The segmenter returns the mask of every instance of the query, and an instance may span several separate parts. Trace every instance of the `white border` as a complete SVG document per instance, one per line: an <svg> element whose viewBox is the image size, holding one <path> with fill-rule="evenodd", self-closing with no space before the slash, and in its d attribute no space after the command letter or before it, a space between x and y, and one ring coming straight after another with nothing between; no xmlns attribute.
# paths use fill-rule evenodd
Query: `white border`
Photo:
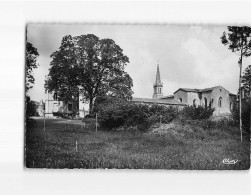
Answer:
<svg viewBox="0 0 251 195"><path fill-rule="evenodd" d="M1 110L0 116L1 120L0 131L0 187L1 194L86 194L165 194L169 192L181 194L236 194L251 191L251 180L250 171L193 171L127 170L27 170L23 168L23 132L24 70L24 56L25 24L32 22L58 22L111 23L134 23L154 24L158 23L199 24L250 24L250 11L251 3L247 1L243 2L226 1L220 2L215 1L207 2L163 2L145 1L135 2L130 1L124 2L96 2L47 1L43 2L7 2L0 2L0 62L1 94L0 98Z"/></svg>

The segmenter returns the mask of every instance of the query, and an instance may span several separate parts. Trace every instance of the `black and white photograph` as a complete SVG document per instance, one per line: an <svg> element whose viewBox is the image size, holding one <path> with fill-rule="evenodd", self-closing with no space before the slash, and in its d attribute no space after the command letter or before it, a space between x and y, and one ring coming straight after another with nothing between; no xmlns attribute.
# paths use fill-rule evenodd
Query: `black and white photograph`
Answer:
<svg viewBox="0 0 251 195"><path fill-rule="evenodd" d="M250 112L251 104L250 100L251 90L251 26L214 25L140 24L134 25L126 24L30 23L26 27L26 38L25 53L26 59L25 104L25 148L24 159L26 168L69 169L133 169L198 170L246 170L250 168Z"/></svg>
<svg viewBox="0 0 251 195"><path fill-rule="evenodd" d="M198 1L184 0L136 0L73 0L14 0L10 1L0 0L0 93L0 194L9 195L23 194L28 195L66 195L70 194L149 195L175 194L180 195L248 194L251 190L250 152L251 104L251 31L250 11L251 2L247 0L202 0Z"/></svg>

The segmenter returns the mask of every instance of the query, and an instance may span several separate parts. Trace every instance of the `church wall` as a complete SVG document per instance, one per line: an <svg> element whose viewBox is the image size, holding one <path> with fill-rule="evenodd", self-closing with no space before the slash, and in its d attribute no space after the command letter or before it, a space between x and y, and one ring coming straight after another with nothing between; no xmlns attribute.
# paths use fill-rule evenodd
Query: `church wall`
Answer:
<svg viewBox="0 0 251 195"><path fill-rule="evenodd" d="M186 103L187 105L188 97L187 99L188 95L187 97L187 92L183 91L184 90L181 90L177 91L174 95L174 100L179 101L180 103L180 98L182 98L182 103Z"/></svg>
<svg viewBox="0 0 251 195"><path fill-rule="evenodd" d="M207 106L208 107L212 99L212 93L211 92L213 91L209 91L207 92L202 92L200 103L200 105L204 107ZM206 97L206 102L205 100Z"/></svg>
<svg viewBox="0 0 251 195"><path fill-rule="evenodd" d="M187 92L187 104L189 105L193 105L193 101L195 100L196 106L200 105L200 101L199 96L197 92Z"/></svg>
<svg viewBox="0 0 251 195"><path fill-rule="evenodd" d="M215 108L214 115L230 114L231 113L230 109L229 92L225 89L222 87L218 87L214 89L213 89L211 97L213 99L213 103L212 107ZM219 105L220 99L222 97L221 106Z"/></svg>
<svg viewBox="0 0 251 195"><path fill-rule="evenodd" d="M231 104L230 112L234 107L238 106L237 105L236 98L236 96L234 96L230 95L229 98L229 102L230 100L229 105L231 101L232 106Z"/></svg>

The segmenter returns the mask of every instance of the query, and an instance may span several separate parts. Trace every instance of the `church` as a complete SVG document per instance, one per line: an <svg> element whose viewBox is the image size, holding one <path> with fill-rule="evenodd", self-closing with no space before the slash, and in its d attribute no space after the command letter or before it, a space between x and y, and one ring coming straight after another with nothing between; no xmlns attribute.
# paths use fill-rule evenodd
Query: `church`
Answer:
<svg viewBox="0 0 251 195"><path fill-rule="evenodd" d="M133 98L132 101L137 103L154 104L158 104L168 106L176 106L180 109L186 106L201 106L214 108L215 110L213 114L215 116L219 116L230 115L232 110L236 104L236 95L231 93L227 90L221 86L216 86L208 88L201 89L193 88L195 89L189 88L180 88L175 91L172 95L164 96L163 93L163 83L161 82L159 65L157 65L156 79L153 85L153 94L152 99L148 98Z"/></svg>

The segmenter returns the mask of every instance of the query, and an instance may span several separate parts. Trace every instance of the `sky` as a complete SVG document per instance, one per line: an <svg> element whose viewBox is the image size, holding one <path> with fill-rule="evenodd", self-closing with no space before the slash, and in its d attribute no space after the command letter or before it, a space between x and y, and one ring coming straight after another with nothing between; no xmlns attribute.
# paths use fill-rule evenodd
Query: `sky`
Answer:
<svg viewBox="0 0 251 195"><path fill-rule="evenodd" d="M130 75L133 80L133 97L152 98L153 92L153 83L156 77L157 65L159 63L161 79L163 83L163 91L164 95L172 95L178 88L206 88L220 85L232 93L237 94L239 74L238 56L230 51L227 47L222 44L220 38L223 32L227 30L227 26L185 25L109 25L65 24L29 24L27 27L27 41L31 43L37 48L39 55L37 61L40 66L32 72L34 73L35 83L28 93L32 100L39 101L45 97L44 91L44 83L45 75L48 75L51 61L50 55L59 48L63 36L68 35L76 36L88 34L93 34L99 37L100 39L107 38L113 39L123 50L124 55L128 56L130 62L126 66L125 70ZM251 58L243 58L243 71L251 62Z"/></svg>

